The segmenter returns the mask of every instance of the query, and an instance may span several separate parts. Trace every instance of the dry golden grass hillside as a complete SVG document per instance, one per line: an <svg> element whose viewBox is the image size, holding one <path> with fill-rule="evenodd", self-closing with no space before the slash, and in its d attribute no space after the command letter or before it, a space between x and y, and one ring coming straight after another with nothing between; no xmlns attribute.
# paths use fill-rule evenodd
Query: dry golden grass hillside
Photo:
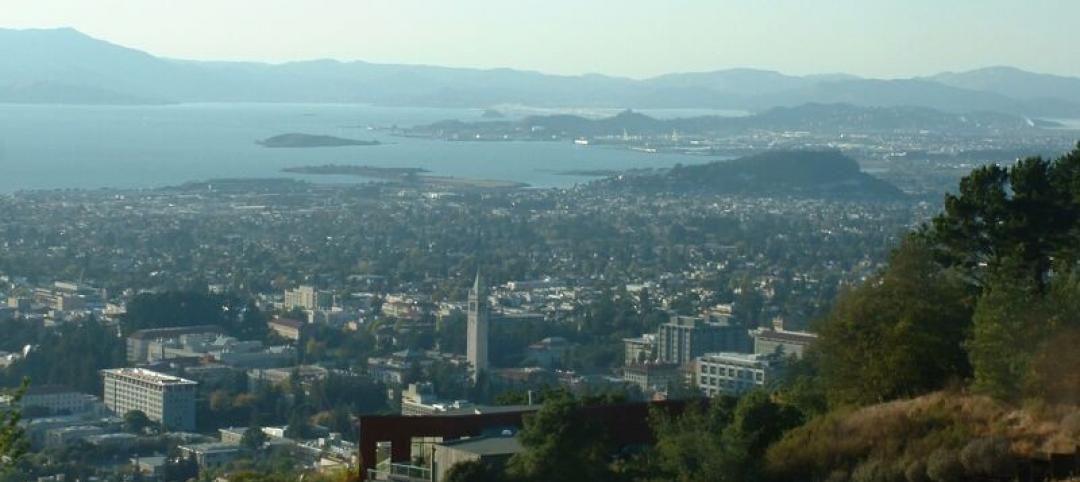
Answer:
<svg viewBox="0 0 1080 482"><path fill-rule="evenodd" d="M848 410L839 410L818 418L791 432L770 448L766 456L766 470L779 479L800 480L908 480L912 482L945 479L960 476L1007 476L1017 461L1044 453L1073 453L1080 444L1080 406L1037 403L1013 406L982 396L956 392L937 392L921 397Z"/></svg>

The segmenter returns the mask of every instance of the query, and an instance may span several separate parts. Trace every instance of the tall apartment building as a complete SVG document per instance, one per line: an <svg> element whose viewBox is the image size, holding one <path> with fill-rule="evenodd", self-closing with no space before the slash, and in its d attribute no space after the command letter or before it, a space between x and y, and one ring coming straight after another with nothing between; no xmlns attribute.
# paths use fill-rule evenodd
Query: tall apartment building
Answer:
<svg viewBox="0 0 1080 482"><path fill-rule="evenodd" d="M333 305L333 296L330 292L318 290L313 286L307 285L302 285L293 290L285 290L284 295L284 301L283 305L285 309L291 309L298 308L304 310L325 310L330 309Z"/></svg>
<svg viewBox="0 0 1080 482"><path fill-rule="evenodd" d="M195 403L197 382L148 370L136 368L120 368L102 371L104 382L104 400L106 407L120 416L135 410L145 413L150 420L162 424L167 430L184 431L193 431L195 427Z"/></svg>
<svg viewBox="0 0 1080 482"><path fill-rule="evenodd" d="M697 357L709 352L749 352L751 348L751 341L746 328L725 321L715 322L701 317L685 316L673 316L669 322L660 326L656 340L657 359L661 362L682 365L688 364Z"/></svg>

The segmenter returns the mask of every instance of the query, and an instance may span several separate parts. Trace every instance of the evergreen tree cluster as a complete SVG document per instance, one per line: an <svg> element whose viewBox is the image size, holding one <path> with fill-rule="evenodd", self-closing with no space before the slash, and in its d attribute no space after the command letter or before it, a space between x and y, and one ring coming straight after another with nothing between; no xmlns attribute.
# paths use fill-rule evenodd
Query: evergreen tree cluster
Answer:
<svg viewBox="0 0 1080 482"><path fill-rule="evenodd" d="M1073 375L1080 367L1062 356L1072 352L1061 343L1076 339L1080 325L1080 146L1057 159L1028 158L1008 167L993 165L978 168L960 182L958 192L946 195L943 212L910 236L895 250L886 269L875 278L840 295L831 313L820 323L819 368L832 405L874 403L928 392L952 384L969 382L974 390L1008 401L1039 396L1074 402L1080 389Z"/></svg>

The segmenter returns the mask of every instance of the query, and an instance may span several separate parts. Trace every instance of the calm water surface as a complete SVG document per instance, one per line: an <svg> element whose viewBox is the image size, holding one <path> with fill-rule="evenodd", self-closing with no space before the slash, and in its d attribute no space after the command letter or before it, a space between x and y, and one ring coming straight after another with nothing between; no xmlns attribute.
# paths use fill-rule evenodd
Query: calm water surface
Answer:
<svg viewBox="0 0 1080 482"><path fill-rule="evenodd" d="M0 105L0 192L34 189L115 187L125 188L173 185L187 181L220 178L293 177L319 181L328 179L279 172L286 167L333 163L394 167L422 167L437 175L517 181L540 187L569 186L589 178L558 175L558 171L585 169L615 169L658 167L709 161L706 157L642 153L608 148L576 146L568 142L497 142L475 143L396 138L376 128L394 125L407 126L448 119L481 120L481 109L394 108L359 105L236 104L187 104L164 106L70 106ZM265 149L253 141L287 132L299 132L362 139L378 139L386 144L378 146L299 149ZM678 116L680 112L668 110L655 113L666 117ZM334 175L334 183L343 179Z"/></svg>

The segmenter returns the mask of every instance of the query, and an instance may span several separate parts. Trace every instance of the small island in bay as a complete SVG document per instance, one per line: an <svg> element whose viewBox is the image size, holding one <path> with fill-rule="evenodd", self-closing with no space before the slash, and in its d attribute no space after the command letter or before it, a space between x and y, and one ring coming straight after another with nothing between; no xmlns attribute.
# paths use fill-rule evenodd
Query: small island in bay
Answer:
<svg viewBox="0 0 1080 482"><path fill-rule="evenodd" d="M376 140L361 140L342 138L333 136L298 133L287 133L274 136L261 140L255 141L259 145L270 148L300 148L323 147L364 146L371 146L381 144Z"/></svg>
<svg viewBox="0 0 1080 482"><path fill-rule="evenodd" d="M282 172L313 175L342 175L362 177L382 180L426 188L453 189L515 189L528 187L527 184L511 181L462 178L428 175L429 170L413 167L382 167L328 164L319 166L307 166L284 168Z"/></svg>

